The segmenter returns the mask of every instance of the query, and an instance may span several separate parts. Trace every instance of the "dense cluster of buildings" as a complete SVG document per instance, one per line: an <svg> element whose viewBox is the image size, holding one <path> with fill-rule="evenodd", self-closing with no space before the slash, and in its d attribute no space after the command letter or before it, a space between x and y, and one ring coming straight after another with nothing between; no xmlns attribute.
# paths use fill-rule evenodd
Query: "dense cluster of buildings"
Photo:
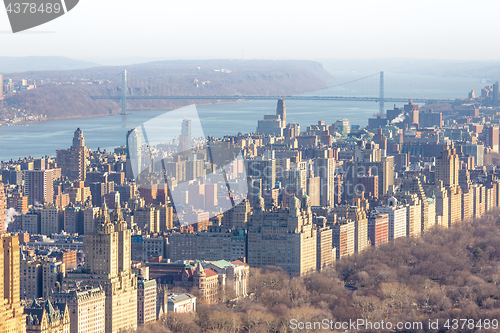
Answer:
<svg viewBox="0 0 500 333"><path fill-rule="evenodd" d="M2 74L0 74L0 100L3 99L4 95L17 93L19 91L35 89L36 87L36 80L24 78L20 80L14 80L7 78L4 79Z"/></svg>
<svg viewBox="0 0 500 333"><path fill-rule="evenodd" d="M1 310L0 331L12 332L116 332L158 319L170 312L191 312L196 310L196 302L212 303L245 297L248 293L249 267L279 266L292 277L332 268L336 260L400 238L419 237L434 227L448 228L461 221L479 216L500 205L500 180L496 167L487 163L499 150L500 110L496 106L499 85L486 89L481 100L472 95L441 112L409 103L370 120L369 126L364 130L342 119L330 125L320 121L301 130L300 124L287 123L285 101L279 99L276 114L266 116L259 122L255 133L204 139L192 137L191 119L184 119L178 140L151 146L142 142L144 133L137 129L127 132L127 145L111 152L87 149L81 129L75 131L71 148L57 151L56 157L26 158L2 162L0 189L0 230L11 232L2 234L1 287L5 306ZM169 293L172 288L182 288L185 293Z"/></svg>

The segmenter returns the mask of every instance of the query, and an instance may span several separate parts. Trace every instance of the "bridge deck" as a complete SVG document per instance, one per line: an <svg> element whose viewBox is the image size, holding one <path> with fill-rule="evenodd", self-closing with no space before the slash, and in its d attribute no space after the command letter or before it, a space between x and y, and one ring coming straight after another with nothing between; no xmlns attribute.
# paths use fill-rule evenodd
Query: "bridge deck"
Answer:
<svg viewBox="0 0 500 333"><path fill-rule="evenodd" d="M173 99L196 100L274 100L282 98L286 100L313 100L336 101L355 101L376 102L380 102L380 97L354 97L332 96L318 96L296 95L273 96L265 95L169 95L147 96L138 96L130 95L126 97L127 100L142 99ZM413 101L417 103L426 103L430 101L445 103L450 103L455 101L452 99L433 99L413 98ZM388 98L384 98L384 102L408 102L411 98ZM93 99L114 99L118 100L122 99L122 96L97 96L89 96Z"/></svg>

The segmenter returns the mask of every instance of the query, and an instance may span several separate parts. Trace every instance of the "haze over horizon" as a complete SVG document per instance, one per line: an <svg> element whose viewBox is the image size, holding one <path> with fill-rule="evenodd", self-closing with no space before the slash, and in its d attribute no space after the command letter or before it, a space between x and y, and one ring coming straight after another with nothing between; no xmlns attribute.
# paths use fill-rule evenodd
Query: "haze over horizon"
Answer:
<svg viewBox="0 0 500 333"><path fill-rule="evenodd" d="M328 3L324 1L310 1L306 6L300 1L280 2L253 1L251 5L226 1L163 2L158 0L151 0L140 2L111 0L107 1L87 0L79 3L74 10L55 20L21 33L11 34L6 11L0 9L0 56L62 56L101 63L106 59L140 59L144 60L214 58L237 59L363 59L398 58L456 60L500 60L500 44L494 42L494 28L500 3L488 0L471 3L464 2L442 1L437 4L431 1L412 3L385 0L377 2L365 1Z"/></svg>

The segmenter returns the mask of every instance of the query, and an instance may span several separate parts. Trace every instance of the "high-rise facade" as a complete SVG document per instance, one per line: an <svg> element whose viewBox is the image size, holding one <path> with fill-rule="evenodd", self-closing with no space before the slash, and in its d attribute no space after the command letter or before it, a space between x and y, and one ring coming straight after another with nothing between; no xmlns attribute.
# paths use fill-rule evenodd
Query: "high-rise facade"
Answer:
<svg viewBox="0 0 500 333"><path fill-rule="evenodd" d="M149 280L142 280L138 281L138 286L137 293L138 291L137 314L137 318L138 324L142 324L155 321L157 318L157 285L156 280L153 279Z"/></svg>
<svg viewBox="0 0 500 333"><path fill-rule="evenodd" d="M105 332L115 333L122 329L136 328L137 324L137 279L131 269L131 232L123 218L119 202L110 218L106 204L101 208L98 220L93 233L86 234L84 242L85 262L84 270L79 270L68 274L63 283L65 288L74 288L78 282L95 287L101 286L105 291L106 298L105 303Z"/></svg>
<svg viewBox="0 0 500 333"><path fill-rule="evenodd" d="M247 251L245 230L235 230L222 226L209 226L207 232L191 233L172 233L168 238L168 245L169 259L172 261L191 259L206 260L217 260L221 259L230 260L236 260L246 256Z"/></svg>
<svg viewBox="0 0 500 333"><path fill-rule="evenodd" d="M25 194L28 198L28 205L43 204L49 204L53 203L53 170L25 170Z"/></svg>
<svg viewBox="0 0 500 333"><path fill-rule="evenodd" d="M438 206L441 205L448 206L441 209L442 216L442 226L449 227L461 220L462 212L462 196L459 178L460 161L453 144L446 146L436 161L436 176L435 174L436 184L435 192L441 192L437 195L438 201ZM495 128L497 134L499 129ZM446 196L442 193L446 191ZM498 134L496 137L498 143Z"/></svg>
<svg viewBox="0 0 500 333"><path fill-rule="evenodd" d="M382 206L376 207L377 212L383 214L387 214L389 217L388 232L389 236L389 240L407 236L407 207L399 204L396 198L390 197L386 206Z"/></svg>
<svg viewBox="0 0 500 333"><path fill-rule="evenodd" d="M317 258L317 232L312 223L312 214L310 206L301 207L299 199L295 197L292 198L289 208L284 208L264 210L264 200L261 196L257 201L254 213L251 217L248 233L248 265L255 267L263 267L269 265L277 266L281 267L292 276L301 276L316 270Z"/></svg>
<svg viewBox="0 0 500 333"><path fill-rule="evenodd" d="M78 207L73 206L69 206L64 209L63 214L64 223L63 226L63 230L71 234L77 233L80 234L84 234L83 221L83 211Z"/></svg>
<svg viewBox="0 0 500 333"><path fill-rule="evenodd" d="M142 135L140 131L136 129L134 129L127 132L126 139L126 143L127 151L126 156L127 160L126 169L126 177L130 179L137 178L141 172L142 164L142 154L141 150L142 144Z"/></svg>
<svg viewBox="0 0 500 333"><path fill-rule="evenodd" d="M264 115L264 120L259 120L256 132L261 134L268 135L275 135L279 137L283 136L284 131L286 126L286 108L284 99L278 99L276 114L272 115ZM299 135L296 132L295 135Z"/></svg>
<svg viewBox="0 0 500 333"><path fill-rule="evenodd" d="M378 196L385 196L394 184L394 156L386 156L384 151L378 148L378 145L374 143L367 143L365 147L356 147L354 161L348 161L344 167L345 172L343 193L344 199L353 198L359 196L361 191L367 192L367 188L363 185L364 181L363 177L367 177L378 176Z"/></svg>
<svg viewBox="0 0 500 333"><path fill-rule="evenodd" d="M376 247L380 245L388 242L388 232L389 216L386 214L380 214L373 212L368 218L368 237L372 247Z"/></svg>
<svg viewBox="0 0 500 333"><path fill-rule="evenodd" d="M419 126L419 106L413 104L413 100L410 100L408 104L404 105L404 112L406 116L404 120L404 122L408 124L410 126L415 125Z"/></svg>
<svg viewBox="0 0 500 333"><path fill-rule="evenodd" d="M133 211L134 223L139 226L140 229L151 233L156 233L160 231L159 224L158 224L160 217L160 211L156 210L154 206L149 206L145 207L138 208Z"/></svg>
<svg viewBox="0 0 500 333"><path fill-rule="evenodd" d="M0 234L0 298L3 304L0 310L0 332L19 333L26 333L26 316L23 312L23 308L20 302L20 258L19 241L18 236L13 236L7 233L5 234Z"/></svg>
<svg viewBox="0 0 500 333"><path fill-rule="evenodd" d="M45 261L41 264L42 276L42 295L45 299L51 296L53 292L57 290L58 286L60 286L65 275L66 270L64 262L52 260L50 261ZM54 257L50 259L55 259Z"/></svg>
<svg viewBox="0 0 500 333"><path fill-rule="evenodd" d="M88 153L85 144L85 142L82 131L78 128L74 133L73 142L72 146L66 150L57 150L57 156L56 158L58 165L61 169L61 175L68 178L69 180L74 181L76 180L85 181L86 177L86 169L87 157Z"/></svg>
<svg viewBox="0 0 500 333"><path fill-rule="evenodd" d="M440 157L436 159L436 179L442 181L444 186L454 186L459 185L459 173L460 163L459 158L453 145L447 145L441 153ZM498 135L497 136L497 143L498 141Z"/></svg>
<svg viewBox="0 0 500 333"><path fill-rule="evenodd" d="M223 226L227 228L239 230L237 229L246 229L250 214L251 210L250 202L248 199L244 199L243 201L224 213L221 221Z"/></svg>
<svg viewBox="0 0 500 333"><path fill-rule="evenodd" d="M336 248L336 259L340 259L346 256L351 255L355 253L355 225L354 221L344 218L339 218L336 222L330 225L332 232L332 246Z"/></svg>
<svg viewBox="0 0 500 333"><path fill-rule="evenodd" d="M422 216L421 218L422 211L422 207L421 202L416 193L411 194L407 193L399 196L405 203L407 207L407 227L406 233L408 237L419 237L422 235L421 224Z"/></svg>
<svg viewBox="0 0 500 333"><path fill-rule="evenodd" d="M276 114L279 115L282 123L281 127L284 128L285 128L287 124L286 113L286 109L285 100L283 99L278 99L277 106Z"/></svg>
<svg viewBox="0 0 500 333"><path fill-rule="evenodd" d="M415 177L416 178L404 178L400 180L400 191L412 194L416 194L420 201L421 215L420 213L421 220L420 224L421 234L423 234L436 224L436 220L435 207L435 199L427 197L420 179Z"/></svg>
<svg viewBox="0 0 500 333"><path fill-rule="evenodd" d="M336 207L334 211L339 218L344 218L353 221L355 226L354 241L354 247L356 252L360 252L368 247L368 225L367 210L362 206L358 204L357 206L351 205L341 205Z"/></svg>
<svg viewBox="0 0 500 333"><path fill-rule="evenodd" d="M319 192L320 198L320 206L326 207L333 206L335 193L335 158L319 158L314 161L314 175L320 178L320 188Z"/></svg>
<svg viewBox="0 0 500 333"><path fill-rule="evenodd" d="M500 141L499 134L499 127L490 125L484 129L485 135L485 141L486 145L492 149L492 151L498 153L499 151L499 139Z"/></svg>
<svg viewBox="0 0 500 333"><path fill-rule="evenodd" d="M66 303L68 307L70 319L70 326L69 333L105 333L105 302L106 298L104 290L99 287L83 287L67 290L63 292L58 292L53 294L52 297L56 302Z"/></svg>
<svg viewBox="0 0 500 333"><path fill-rule="evenodd" d="M182 122L181 129L181 134L179 138L179 149L178 153L181 153L187 150L191 147L192 135L192 124L191 119L184 118Z"/></svg>
<svg viewBox="0 0 500 333"><path fill-rule="evenodd" d="M304 162L300 162L298 163L294 163L289 170L284 171L284 184L281 185L287 190L301 190L303 194L307 194L307 164ZM284 204L288 204L285 201Z"/></svg>
<svg viewBox="0 0 500 333"><path fill-rule="evenodd" d="M95 225L97 221L99 214L99 208L95 207L85 207L83 210L83 218L84 234L93 233L95 228Z"/></svg>
<svg viewBox="0 0 500 333"><path fill-rule="evenodd" d="M20 271L21 275L20 282L20 294L22 299L34 299L42 297L42 283L40 283L43 278L42 263L37 260L22 260L20 263Z"/></svg>
<svg viewBox="0 0 500 333"><path fill-rule="evenodd" d="M316 270L321 271L329 267L333 266L336 256L334 252L332 243L333 239L332 229L326 225L326 218L322 218L322 223L316 223L317 235L317 259Z"/></svg>
<svg viewBox="0 0 500 333"><path fill-rule="evenodd" d="M155 209L160 212L159 213L159 230L162 232L173 229L173 206L164 204L160 204L156 206L155 205Z"/></svg>
<svg viewBox="0 0 500 333"><path fill-rule="evenodd" d="M262 189L271 189L275 187L276 177L276 159L272 158L268 159L262 157L252 160L247 160L245 161L247 169L247 175L253 179L262 179Z"/></svg>
<svg viewBox="0 0 500 333"><path fill-rule="evenodd" d="M40 226L40 230L42 235L48 235L48 236L52 234L57 233L61 230L60 225L63 220L63 212L58 207L51 205L53 206L48 206L41 209Z"/></svg>

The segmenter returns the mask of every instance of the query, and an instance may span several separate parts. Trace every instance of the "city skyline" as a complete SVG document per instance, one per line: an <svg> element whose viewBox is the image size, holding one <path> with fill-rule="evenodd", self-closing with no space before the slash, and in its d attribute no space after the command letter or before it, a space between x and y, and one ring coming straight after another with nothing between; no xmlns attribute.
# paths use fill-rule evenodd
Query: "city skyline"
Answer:
<svg viewBox="0 0 500 333"><path fill-rule="evenodd" d="M7 0L0 8L0 305L0 331L8 333L199 333L203 332L262 333L317 331L496 332L500 327L500 47L495 30L500 2L492 0L474 2L440 1L270 1L237 2L228 0L178 2L154 0L64 0L38 5ZM11 32L44 21L50 21L18 33Z"/></svg>
<svg viewBox="0 0 500 333"><path fill-rule="evenodd" d="M15 209L19 214L9 217L7 229L19 238L20 264L10 264L26 316L7 316L11 321L26 322L27 328L37 330L43 317L53 328L115 333L121 328L142 329L167 322L179 312L204 313L213 305L229 301L238 303L260 287L251 283L252 274L283 274L281 280L292 279L297 283L331 275L350 261L410 241L417 252L422 250L417 240L424 242L442 229L451 233L468 224L462 221L480 221L496 211L500 205L500 172L486 160L499 153L498 86L485 86L478 95L455 100L452 107L435 111L419 106L411 100L401 108L395 107L370 118L366 129L341 118L331 124L321 120L304 127L291 121L284 99L278 99L275 107L254 124L256 131L218 138L199 136L201 128L194 107L168 112L130 131L123 137L129 144L108 151L87 149L85 132L79 127L66 139L68 149L56 149L55 157L27 158L3 162L1 174L6 196L0 196L0 210ZM104 309L104 315L81 316L95 306ZM224 170L224 182L214 183L210 179L220 170ZM141 155L140 178L129 164L138 164ZM363 287L343 285L341 293ZM174 128L165 138L163 131ZM363 276L364 284L372 280Z"/></svg>

